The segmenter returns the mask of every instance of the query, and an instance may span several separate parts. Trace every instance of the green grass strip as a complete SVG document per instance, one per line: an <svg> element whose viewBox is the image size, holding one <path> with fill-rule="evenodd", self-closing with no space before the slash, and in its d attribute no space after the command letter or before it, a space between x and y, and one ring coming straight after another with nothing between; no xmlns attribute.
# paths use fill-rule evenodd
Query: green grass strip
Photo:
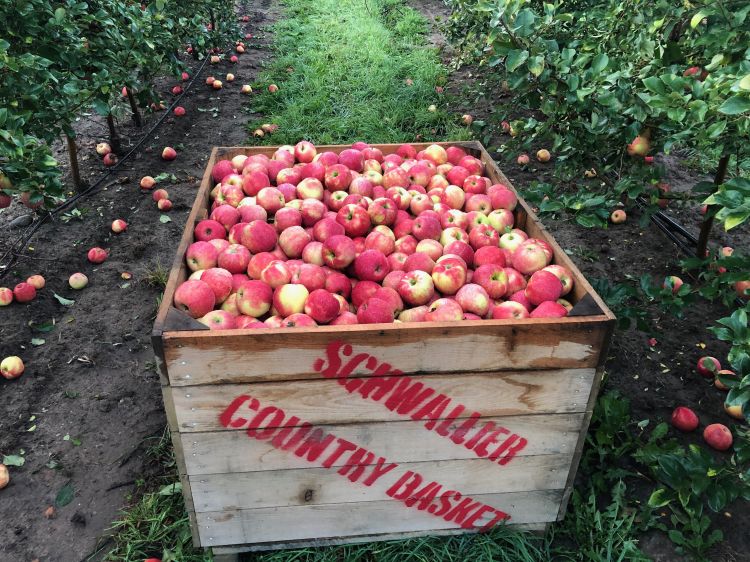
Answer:
<svg viewBox="0 0 750 562"><path fill-rule="evenodd" d="M440 108L443 96L434 89L446 82L446 69L441 65L436 49L426 43L427 23L421 14L395 0L286 0L286 18L274 26L275 60L255 85L260 93L255 100L254 110L264 115L263 122L279 124L279 131L257 142L265 144L287 144L306 139L317 144L347 144L360 140L372 143L409 142L436 140L462 140L470 137L469 130L459 125L459 117ZM280 90L273 95L266 90L270 83L278 84ZM438 107L434 112L427 110L432 103ZM261 124L254 123L251 131Z"/></svg>

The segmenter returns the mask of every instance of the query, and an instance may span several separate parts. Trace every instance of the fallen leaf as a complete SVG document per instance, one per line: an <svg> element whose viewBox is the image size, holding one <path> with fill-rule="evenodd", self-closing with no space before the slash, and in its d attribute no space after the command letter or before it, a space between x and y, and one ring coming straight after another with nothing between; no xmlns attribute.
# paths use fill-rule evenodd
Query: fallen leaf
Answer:
<svg viewBox="0 0 750 562"><path fill-rule="evenodd" d="M3 458L3 464L7 466L13 466L20 467L25 464L25 458L19 455L5 455Z"/></svg>
<svg viewBox="0 0 750 562"><path fill-rule="evenodd" d="M63 507L71 503L74 498L75 494L74 488L70 482L68 482L61 488L56 497L55 502L56 507Z"/></svg>
<svg viewBox="0 0 750 562"><path fill-rule="evenodd" d="M69 299L65 298L53 292L53 296L57 299L60 304L65 306L69 306L73 305L76 301Z"/></svg>

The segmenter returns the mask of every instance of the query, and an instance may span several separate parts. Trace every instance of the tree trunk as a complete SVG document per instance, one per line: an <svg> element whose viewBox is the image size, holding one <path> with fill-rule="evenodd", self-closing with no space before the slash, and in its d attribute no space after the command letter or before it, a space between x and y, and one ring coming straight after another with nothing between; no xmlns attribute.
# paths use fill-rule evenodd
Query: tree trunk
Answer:
<svg viewBox="0 0 750 562"><path fill-rule="evenodd" d="M127 95L130 105L133 119L137 127L142 127L142 122L140 114L134 97L130 88L126 88Z"/></svg>
<svg viewBox="0 0 750 562"><path fill-rule="evenodd" d="M697 257L701 258L705 258L709 238L715 214L710 208L707 211L701 227L696 252ZM717 171L714 178L714 183L717 187L724 183L730 158L730 155L723 155L719 162Z"/></svg>
<svg viewBox="0 0 750 562"><path fill-rule="evenodd" d="M76 190L81 191L83 187L80 175L77 153L77 147L74 138L66 135L69 157L71 173Z"/></svg>
<svg viewBox="0 0 750 562"><path fill-rule="evenodd" d="M121 142L115 126L114 120L111 113L107 115L107 123L109 131L109 138L111 147L114 152L119 154L121 146Z"/></svg>

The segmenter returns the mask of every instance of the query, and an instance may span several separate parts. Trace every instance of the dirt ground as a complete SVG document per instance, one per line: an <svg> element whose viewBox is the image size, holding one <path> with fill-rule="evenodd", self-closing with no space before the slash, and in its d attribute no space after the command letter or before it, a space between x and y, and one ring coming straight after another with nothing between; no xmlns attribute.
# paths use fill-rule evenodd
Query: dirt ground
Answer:
<svg viewBox="0 0 750 562"><path fill-rule="evenodd" d="M28 367L20 379L0 382L4 415L0 419L0 455L24 455L25 465L11 468L11 481L0 500L0 561L72 562L87 558L116 517L143 471L144 452L162 433L166 424L158 378L154 370L150 334L160 289L148 285L145 277L159 264L168 270L212 146L243 145L249 136L245 124L252 118L252 98L239 94L242 83L251 83L269 55L270 34L261 30L278 16L279 9L266 0L241 13L251 15L251 22L241 26L255 36L238 64L208 65L181 103L188 113L183 117L170 116L140 152L107 181L122 180L81 200L77 207L83 214L83 220L50 221L35 235L25 253L0 282L11 287L33 274L43 274L48 284L29 305L15 303L0 312L0 355L20 354ZM93 148L106 138L106 124L95 117L81 119L78 128L83 178L93 182L105 169ZM158 186L167 189L174 204L164 224L150 193L141 193L138 184L142 175L156 176L164 172L176 175L177 181L166 180ZM23 232L8 226L11 219L27 211L17 203L0 213L0 254ZM150 114L141 130L125 122L120 129L123 155L162 113ZM68 484L75 491L72 503L57 508L54 518L44 518L44 511ZM217 93L204 84L207 74L222 77L231 70L238 78ZM95 245L108 249L111 257L97 267L86 261L87 250ZM76 271L85 272L91 283L78 293L68 287L67 278ZM112 235L109 224L116 218L124 218L129 226L126 234ZM179 80L164 78L158 85L168 105L172 97L168 91ZM160 160L163 146L175 146L179 155L173 163ZM29 324L56 323L50 332L35 332ZM76 302L65 307L55 299L54 293ZM120 277L124 270L134 274L128 282ZM188 58L191 69L200 65ZM64 163L64 152L57 155Z"/></svg>

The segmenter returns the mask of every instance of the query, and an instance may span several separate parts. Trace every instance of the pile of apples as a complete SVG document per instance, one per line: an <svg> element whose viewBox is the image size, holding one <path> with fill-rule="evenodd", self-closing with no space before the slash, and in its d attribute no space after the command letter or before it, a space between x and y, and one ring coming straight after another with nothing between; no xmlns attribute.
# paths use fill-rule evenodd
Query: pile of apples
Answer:
<svg viewBox="0 0 750 562"><path fill-rule="evenodd" d="M514 225L515 191L486 177L483 163L459 147L432 145L420 152L408 143L400 146L395 153L385 155L378 149L360 141L339 153L318 151L312 143L306 141L278 148L271 158L264 155L240 156L218 162L213 166L210 216L194 225L194 242L187 248L186 261L192 275L176 289L174 305L213 329L294 327L299 326L564 317L573 306L563 298L574 287L571 272L561 265L551 265L553 251L545 241L532 238Z"/></svg>

